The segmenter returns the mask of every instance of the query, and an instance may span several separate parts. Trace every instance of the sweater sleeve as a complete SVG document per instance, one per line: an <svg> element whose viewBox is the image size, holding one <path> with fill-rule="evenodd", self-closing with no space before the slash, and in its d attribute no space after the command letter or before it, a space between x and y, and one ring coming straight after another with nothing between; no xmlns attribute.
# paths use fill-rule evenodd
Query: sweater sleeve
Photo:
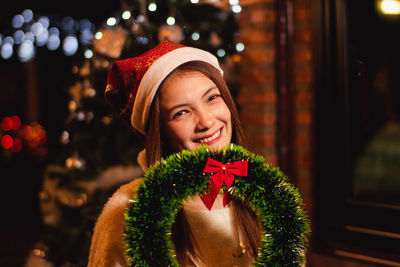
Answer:
<svg viewBox="0 0 400 267"><path fill-rule="evenodd" d="M120 187L107 202L98 219L94 228L94 232L91 243L88 267L124 267L128 266L128 261L125 255L125 246L123 238L124 228L124 215L128 201L133 196L138 185L141 183L142 179L137 179L129 183Z"/></svg>

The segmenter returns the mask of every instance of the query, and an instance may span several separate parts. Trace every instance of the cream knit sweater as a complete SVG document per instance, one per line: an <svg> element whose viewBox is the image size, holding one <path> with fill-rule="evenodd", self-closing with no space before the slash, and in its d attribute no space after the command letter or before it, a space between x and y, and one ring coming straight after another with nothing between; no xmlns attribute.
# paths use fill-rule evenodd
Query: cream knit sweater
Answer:
<svg viewBox="0 0 400 267"><path fill-rule="evenodd" d="M184 212L190 226L195 239L200 248L199 253L204 261L197 266L206 266L210 267L225 266L249 266L251 261L247 253L242 253L242 248L238 239L232 228L231 217L231 213L229 208L209 210L195 210L185 209ZM95 225L90 251L88 267L122 267L129 266L124 251L125 251L123 238L124 224L124 213L129 200L142 180L136 179L128 184L124 185L117 190L109 200L105 206Z"/></svg>

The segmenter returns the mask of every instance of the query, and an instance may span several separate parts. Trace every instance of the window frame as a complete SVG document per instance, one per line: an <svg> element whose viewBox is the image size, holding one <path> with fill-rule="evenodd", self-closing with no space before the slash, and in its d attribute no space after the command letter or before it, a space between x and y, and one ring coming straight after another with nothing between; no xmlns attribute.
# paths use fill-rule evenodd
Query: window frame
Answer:
<svg viewBox="0 0 400 267"><path fill-rule="evenodd" d="M351 174L350 160L351 150L349 139L349 82L349 69L347 49L347 41L346 0L313 0L314 61L315 109L315 155L314 160L315 194L313 246L317 252L352 258L394 266L400 266L400 229L393 233L393 225L400 225L400 206L381 205L376 203L370 203L355 201L348 198L351 188L350 178Z"/></svg>

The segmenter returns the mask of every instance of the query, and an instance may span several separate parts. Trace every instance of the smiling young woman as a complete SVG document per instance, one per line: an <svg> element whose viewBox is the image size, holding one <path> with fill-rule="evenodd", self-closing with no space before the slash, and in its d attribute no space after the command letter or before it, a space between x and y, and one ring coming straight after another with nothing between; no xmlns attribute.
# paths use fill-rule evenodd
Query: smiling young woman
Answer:
<svg viewBox="0 0 400 267"><path fill-rule="evenodd" d="M245 138L235 105L228 88L223 78L223 73L215 56L205 51L166 41L138 57L117 61L111 66L105 96L122 117L128 120L132 130L144 140L145 152L141 153L139 161L145 170L151 165L155 166L170 155L183 150L195 151L201 145L208 145L208 151L222 151L231 143L245 147ZM177 261L182 266L250 266L258 256L262 238L266 238L262 231L260 221L255 211L242 201L229 196L227 192L220 194L218 189L211 205L203 199L210 193L199 195L199 191L195 191L178 205L177 214L171 228L170 236ZM128 266L125 222L127 207L133 202L139 188L145 188L145 183L140 179L136 179L117 190L105 206L96 223L89 256L89 267ZM147 208L138 216L145 217L146 210L160 210L164 207L170 207L173 199L167 198L165 204L144 203ZM175 177L186 179L192 189L196 179L190 174L176 173ZM156 187L157 192L166 192L166 187L160 185L166 178L161 176L162 181L157 180ZM182 184L168 184L183 190ZM290 263L286 266L297 264L297 260ZM189 166L194 169L201 165ZM295 251L290 247L290 254ZM156 217L156 225L160 218ZM253 193L252 186L249 192ZM162 232L155 235L161 236Z"/></svg>
<svg viewBox="0 0 400 267"><path fill-rule="evenodd" d="M234 143L242 146L246 145L244 134L235 105L225 81L218 70L209 63L201 61L191 61L181 65L172 71L165 79L155 97L151 110L148 129L146 137L146 144L147 162L151 164L170 154L183 149L193 150L201 144L207 143L213 149L222 148L230 143ZM203 221L196 217L196 211L208 212L198 196L184 203L184 209L178 213L173 229L173 239L178 260L184 266L200 266L203 262L209 263L211 259L206 259L197 252L202 250L197 242L207 231L199 232L195 220ZM226 225L224 232L235 237L237 244L236 250L241 251L241 246L245 246L251 257L246 256L238 258L239 266L248 266L257 253L261 238L261 230L257 216L249 209L239 202L233 199L230 205L231 213L231 224ZM222 195L219 195L213 207L213 213L221 212L223 208L222 201ZM231 262L218 263L222 266L228 266ZM217 249L214 260L218 257L219 250ZM240 252L235 254L243 256Z"/></svg>
<svg viewBox="0 0 400 267"><path fill-rule="evenodd" d="M196 114L189 118L191 114L180 114L183 118L169 118L166 112L168 106L173 107L173 102L178 101L177 97L184 93L189 98L200 101L203 88L203 95L207 92L212 99L203 99L203 101L211 101L207 103L210 109L216 104L219 109L223 109L224 117L230 116L230 119L225 118L220 124L225 126L225 130L221 127L225 137L221 146L233 143L246 147L246 143L244 134L236 108L236 107L226 83L218 70L209 63L201 61L193 61L183 64L172 71L160 85L161 90L156 93L154 101L152 105L145 145L146 147L147 162L151 164L160 159L178 150L172 146L171 141L177 139L167 129L171 129L179 124L181 125L189 119L196 117ZM199 130L193 129L197 133L193 138L207 138L211 137L204 132L204 129L208 130L206 127ZM192 94L194 90L194 86L199 87L198 79L205 82L204 87L199 88L199 96L194 97ZM173 86L169 86L172 82L183 81L186 85L181 87L179 91ZM202 141L194 139L192 147L199 145ZM159 100L164 99L164 107L163 107ZM184 77L189 77L190 81L186 81ZM171 104L168 103L167 99L171 99ZM166 87L172 88L167 92ZM179 111L188 112L185 110L176 110ZM209 133L216 134L210 130ZM195 113L200 111L193 110ZM175 90L175 94L171 93Z"/></svg>

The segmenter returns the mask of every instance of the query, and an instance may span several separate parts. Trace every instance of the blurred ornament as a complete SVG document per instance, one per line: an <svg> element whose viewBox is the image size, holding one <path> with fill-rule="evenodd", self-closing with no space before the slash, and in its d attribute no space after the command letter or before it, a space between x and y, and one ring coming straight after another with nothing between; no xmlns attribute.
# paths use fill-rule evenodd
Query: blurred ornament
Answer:
<svg viewBox="0 0 400 267"><path fill-rule="evenodd" d="M25 267L38 267L36 266L45 267L53 267L54 265L53 263L46 260L47 253L48 249L45 245L41 243L37 243L34 247L29 253L24 264Z"/></svg>
<svg viewBox="0 0 400 267"><path fill-rule="evenodd" d="M60 143L66 145L64 144L68 144L70 140L68 131L63 131L60 136L60 140L59 138Z"/></svg>
<svg viewBox="0 0 400 267"><path fill-rule="evenodd" d="M78 121L82 121L85 120L85 113L82 111L78 111L80 112L76 112L75 117Z"/></svg>
<svg viewBox="0 0 400 267"><path fill-rule="evenodd" d="M13 122L11 118L9 117L4 117L3 119L2 117L1 125L1 129L2 127L3 131L11 131L9 130L13 129Z"/></svg>
<svg viewBox="0 0 400 267"><path fill-rule="evenodd" d="M116 27L108 28L104 28L101 32L101 36L96 37L93 41L94 50L100 54L108 56L112 58L119 58L120 55L126 41L127 33L120 25Z"/></svg>
<svg viewBox="0 0 400 267"><path fill-rule="evenodd" d="M14 130L18 130L20 128L21 124L21 120L17 115L13 115L12 117L11 115L12 125L12 129Z"/></svg>
<svg viewBox="0 0 400 267"><path fill-rule="evenodd" d="M6 134L7 135L3 135L1 139L1 144L4 150L5 149L10 149L13 145L14 140L10 135Z"/></svg>
<svg viewBox="0 0 400 267"><path fill-rule="evenodd" d="M23 146L22 141L18 138L14 138L14 141L12 146L11 149L12 152L17 153L21 151Z"/></svg>
<svg viewBox="0 0 400 267"><path fill-rule="evenodd" d="M67 158L65 162L65 166L69 169L74 169L72 168L79 169L83 169L85 165L85 163L84 159L80 158L79 157L77 153L73 153L75 154L68 158Z"/></svg>
<svg viewBox="0 0 400 267"><path fill-rule="evenodd" d="M91 98L95 96L96 94L96 92L94 88L92 87L88 87L90 88L85 88L83 94L83 96L87 98Z"/></svg>
<svg viewBox="0 0 400 267"><path fill-rule="evenodd" d="M72 100L70 100L68 104L68 110L71 112L73 112L77 109L77 105L76 101Z"/></svg>
<svg viewBox="0 0 400 267"><path fill-rule="evenodd" d="M180 42L184 39L184 35L182 29L179 25L173 24L175 25L170 25L164 24L160 26L158 34L158 38L160 42L167 40L175 42Z"/></svg>
<svg viewBox="0 0 400 267"><path fill-rule="evenodd" d="M211 32L210 37L210 44L214 47L219 47L221 45L222 41L219 37L217 33L215 32Z"/></svg>
<svg viewBox="0 0 400 267"><path fill-rule="evenodd" d="M111 117L107 116L105 116L102 118L102 122L106 125L108 126L111 122Z"/></svg>

